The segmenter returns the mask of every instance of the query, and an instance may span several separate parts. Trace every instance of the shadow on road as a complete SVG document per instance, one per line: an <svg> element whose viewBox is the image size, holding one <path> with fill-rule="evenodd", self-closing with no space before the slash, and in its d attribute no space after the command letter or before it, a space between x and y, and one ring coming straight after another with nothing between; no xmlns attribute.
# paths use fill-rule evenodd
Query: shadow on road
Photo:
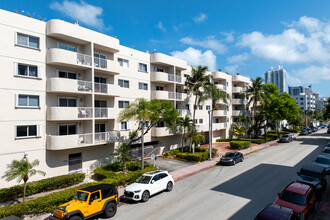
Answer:
<svg viewBox="0 0 330 220"><path fill-rule="evenodd" d="M249 170L234 178L211 189L212 190L229 194L245 198L251 201L243 207L230 218L231 220L242 219L252 219L261 209L268 204L263 201L269 201L268 203L274 202L277 197L276 192L280 192L287 184L297 179L296 173L304 164L312 162L321 151L329 139L324 138L330 136L316 133L310 136L321 136L318 140L319 146L301 161L293 167L269 164L261 164ZM316 141L315 138L300 138L297 140L303 142L300 144L312 145L316 145ZM273 183L271 184L264 184L266 183Z"/></svg>

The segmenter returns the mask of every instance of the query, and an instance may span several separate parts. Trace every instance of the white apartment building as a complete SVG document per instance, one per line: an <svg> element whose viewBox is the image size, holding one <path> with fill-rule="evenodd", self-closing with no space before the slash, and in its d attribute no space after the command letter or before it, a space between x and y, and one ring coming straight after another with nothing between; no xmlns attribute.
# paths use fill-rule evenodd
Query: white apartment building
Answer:
<svg viewBox="0 0 330 220"><path fill-rule="evenodd" d="M120 45L118 39L57 19L46 22L6 11L0 9L0 62L2 69L0 84L1 107L0 112L1 145L0 150L0 176L4 174L7 165L14 159L22 159L25 153L29 160L39 159L40 163L38 169L45 171L49 177L75 172L89 172L93 169L110 161L110 156L116 146L128 137L129 132L138 126L133 121L121 122L117 120L118 113L137 98L170 100L179 111L181 116L192 115L194 97L186 93L184 85L185 81L184 74L190 74L191 67L184 61L164 54L143 52ZM239 75L234 76L221 72L210 72L219 88L225 90L231 99L232 105L218 104L214 112L213 131L213 138L227 138L233 118L246 110L244 97L239 94L251 80ZM180 143L181 134L173 133L161 123L145 136L146 145L160 147L161 151L178 147ZM196 118L198 131L205 135L208 141L208 111L211 105L210 100L197 107ZM0 179L0 187L6 187L17 183L13 181L8 183L4 179ZM33 176L32 181L41 178L41 176Z"/></svg>
<svg viewBox="0 0 330 220"><path fill-rule="evenodd" d="M315 93L311 91L311 86L307 87L299 86L295 86L297 87L289 87L289 93L293 99L295 99L299 107L300 108L304 111L306 110L310 110L314 111L316 108L316 97L320 96L319 95L318 93Z"/></svg>

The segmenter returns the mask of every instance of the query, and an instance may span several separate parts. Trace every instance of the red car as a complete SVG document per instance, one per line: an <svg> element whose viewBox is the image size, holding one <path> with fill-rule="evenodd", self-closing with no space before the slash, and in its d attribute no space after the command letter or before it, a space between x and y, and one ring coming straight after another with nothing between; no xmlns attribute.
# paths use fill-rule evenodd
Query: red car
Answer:
<svg viewBox="0 0 330 220"><path fill-rule="evenodd" d="M312 186L307 185L300 183L294 182L290 184L280 193L277 193L279 197L276 199L275 204L289 208L299 215L300 219L307 219L307 216L315 210L316 197Z"/></svg>

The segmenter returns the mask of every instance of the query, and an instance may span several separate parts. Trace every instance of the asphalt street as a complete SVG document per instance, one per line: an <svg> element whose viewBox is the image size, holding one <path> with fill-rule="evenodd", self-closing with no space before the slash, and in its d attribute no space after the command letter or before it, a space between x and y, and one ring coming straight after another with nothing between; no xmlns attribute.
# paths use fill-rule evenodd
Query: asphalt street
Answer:
<svg viewBox="0 0 330 220"><path fill-rule="evenodd" d="M330 141L330 135L326 133L326 128L321 131L307 136L299 137L297 140L291 143L280 144L251 154L246 156L244 162L229 167L217 166L177 182L172 192L164 192L154 196L146 203L136 202L131 202L125 203L119 207L115 219L128 219L132 220L137 219L226 219L236 220L249 219L253 219L258 212L265 206L270 203L274 202L277 197L276 192L279 192L289 183L297 179L297 172L303 164L312 162L322 150L327 141Z"/></svg>

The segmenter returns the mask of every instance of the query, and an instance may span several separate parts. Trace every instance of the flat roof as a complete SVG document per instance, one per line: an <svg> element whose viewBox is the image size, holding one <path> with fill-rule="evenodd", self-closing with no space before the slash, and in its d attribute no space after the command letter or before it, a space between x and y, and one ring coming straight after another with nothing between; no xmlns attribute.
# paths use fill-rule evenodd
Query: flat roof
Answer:
<svg viewBox="0 0 330 220"><path fill-rule="evenodd" d="M79 190L90 192L93 192L99 190L111 188L115 188L114 185L110 184L97 184L99 185L95 185L80 189Z"/></svg>

